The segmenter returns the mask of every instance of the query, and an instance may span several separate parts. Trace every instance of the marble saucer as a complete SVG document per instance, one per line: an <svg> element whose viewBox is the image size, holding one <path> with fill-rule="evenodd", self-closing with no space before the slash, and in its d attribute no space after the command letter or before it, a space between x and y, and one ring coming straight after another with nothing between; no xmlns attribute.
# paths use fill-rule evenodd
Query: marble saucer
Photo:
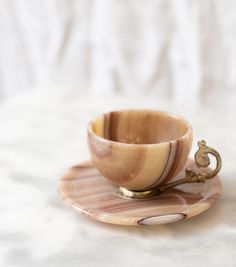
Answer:
<svg viewBox="0 0 236 267"><path fill-rule="evenodd" d="M58 191L65 204L71 207L78 212L95 220L112 224L127 225L152 225L165 224L187 219L197 215L205 211L212 206L221 195L221 183L218 175L204 183L192 184L187 184L181 185L164 193L161 195L146 199L132 199L126 198L120 195L117 187L112 184L98 172L91 162L87 161L70 168L60 181ZM193 160L188 160L186 167L191 168L194 164ZM182 178L183 172L171 180Z"/></svg>

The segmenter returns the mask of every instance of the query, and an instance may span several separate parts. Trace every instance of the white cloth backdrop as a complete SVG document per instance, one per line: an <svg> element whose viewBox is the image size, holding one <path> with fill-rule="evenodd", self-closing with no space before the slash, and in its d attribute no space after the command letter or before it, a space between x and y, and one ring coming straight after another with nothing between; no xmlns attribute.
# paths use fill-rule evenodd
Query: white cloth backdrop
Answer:
<svg viewBox="0 0 236 267"><path fill-rule="evenodd" d="M130 95L150 94L156 97L170 97L178 101L194 101L197 97L226 94L235 97L236 74L236 1L230 0L171 0L43 0L0 0L0 100L30 88L53 86L72 87L84 92L89 92L109 94L115 92Z"/></svg>

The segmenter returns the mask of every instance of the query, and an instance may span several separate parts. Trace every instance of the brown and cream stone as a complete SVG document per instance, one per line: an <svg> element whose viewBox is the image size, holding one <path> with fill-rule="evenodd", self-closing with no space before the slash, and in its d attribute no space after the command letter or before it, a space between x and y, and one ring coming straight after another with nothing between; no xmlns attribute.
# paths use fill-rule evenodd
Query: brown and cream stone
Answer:
<svg viewBox="0 0 236 267"><path fill-rule="evenodd" d="M70 206L78 212L95 220L113 224L130 225L152 225L170 223L190 218L203 212L212 206L219 197L221 193L221 184L218 176L203 183L193 184L184 184L165 192L161 195L150 198L142 199L131 199L121 196L118 191L118 187L109 182L94 166L91 162L85 162L71 168L60 181L59 186L59 193L66 204ZM185 167L193 168L194 162L190 160ZM184 173L183 170L175 179L179 179L183 177ZM207 168L203 171L209 171Z"/></svg>
<svg viewBox="0 0 236 267"><path fill-rule="evenodd" d="M99 116L89 123L88 128L88 142L93 163L100 172L114 184L134 190L146 190L167 182L173 177L177 175L186 163L192 144L192 130L191 126L187 121L180 117L166 112L147 110L125 110L110 112Z"/></svg>

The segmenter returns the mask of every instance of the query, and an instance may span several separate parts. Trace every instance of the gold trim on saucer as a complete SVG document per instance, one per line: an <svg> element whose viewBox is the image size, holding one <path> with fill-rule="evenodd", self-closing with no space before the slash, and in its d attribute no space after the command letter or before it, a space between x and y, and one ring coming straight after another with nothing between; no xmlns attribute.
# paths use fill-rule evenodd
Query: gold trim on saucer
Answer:
<svg viewBox="0 0 236 267"><path fill-rule="evenodd" d="M167 184L161 185L150 190L142 191L135 191L127 189L123 187L119 187L119 191L123 196L131 198L146 198L155 196L160 194L171 188L175 187L182 184L189 183L204 183L208 179L210 179L217 175L220 170L222 166L222 162L220 154L214 149L206 145L206 141L202 140L197 143L199 148L195 154L195 163L198 168L204 168L210 166L210 159L208 155L209 154L213 155L216 159L216 165L215 169L209 172L203 172L197 173L190 169L185 169L185 177L176 181Z"/></svg>

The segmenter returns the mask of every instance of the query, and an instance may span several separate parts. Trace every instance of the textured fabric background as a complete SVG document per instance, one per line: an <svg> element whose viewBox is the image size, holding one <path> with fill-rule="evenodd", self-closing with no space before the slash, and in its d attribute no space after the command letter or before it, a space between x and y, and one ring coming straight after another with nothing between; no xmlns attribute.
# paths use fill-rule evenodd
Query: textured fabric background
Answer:
<svg viewBox="0 0 236 267"><path fill-rule="evenodd" d="M235 99L236 75L236 1L230 0L182 0L176 1L170 0L42 0L0 0L0 100L27 89L45 85L75 88L83 92L111 94L115 92L131 95L149 94L161 98L172 98L179 102L210 98L213 93L221 98L221 94L230 95L229 100Z"/></svg>

